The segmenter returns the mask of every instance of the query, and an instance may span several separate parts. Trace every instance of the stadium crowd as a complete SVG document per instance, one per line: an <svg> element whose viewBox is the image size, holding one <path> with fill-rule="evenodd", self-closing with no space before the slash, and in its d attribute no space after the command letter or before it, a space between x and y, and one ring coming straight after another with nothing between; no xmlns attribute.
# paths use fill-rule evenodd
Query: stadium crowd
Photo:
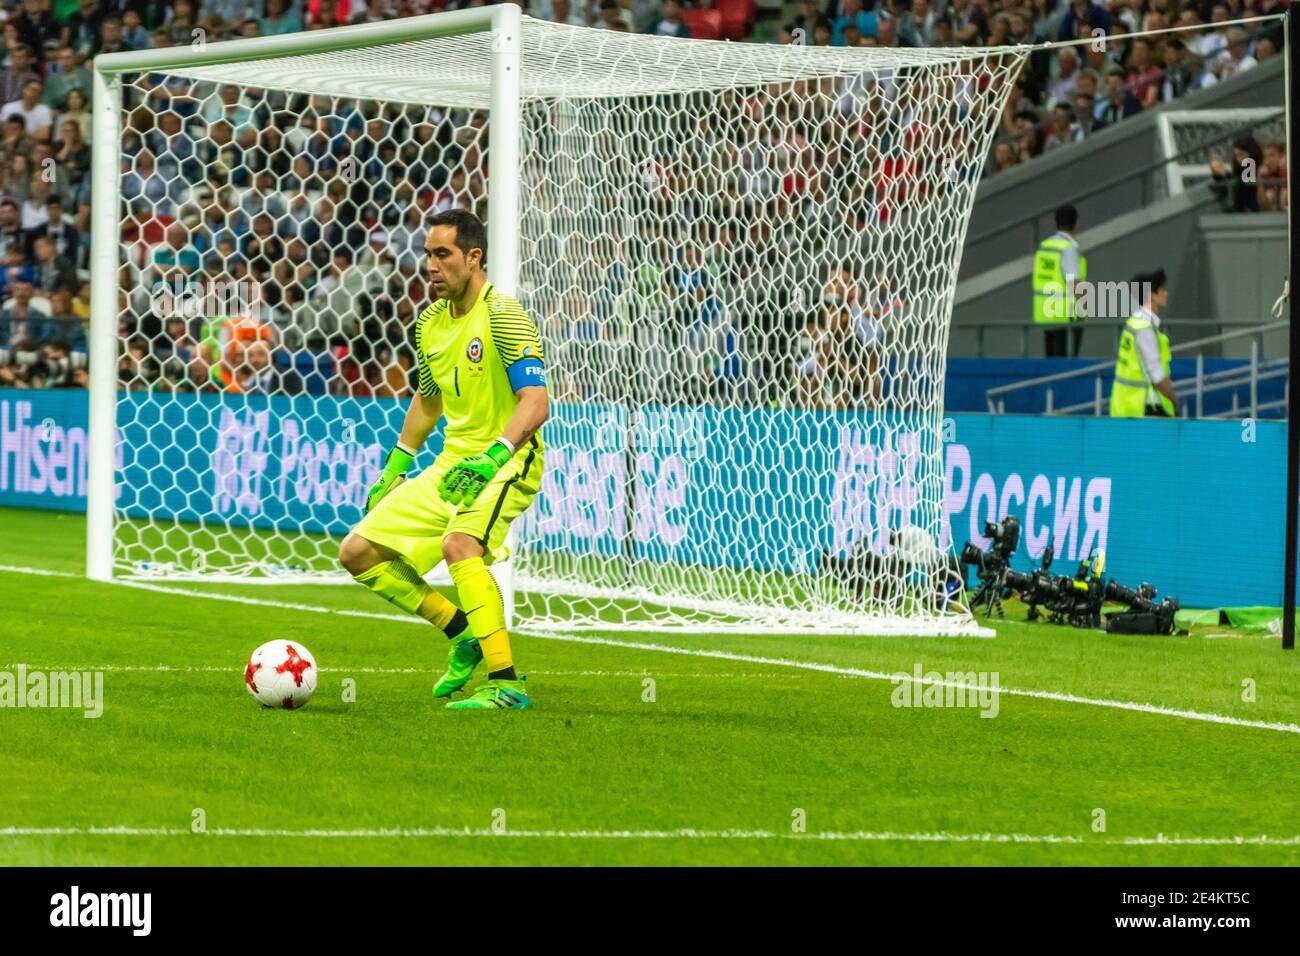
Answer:
<svg viewBox="0 0 1300 956"><path fill-rule="evenodd" d="M410 392L410 328L426 294L419 266L427 215L457 205L484 212L485 117L436 111L406 118L403 137L386 135L391 121L336 99L283 95L156 76L140 78L128 92L122 194L130 211L122 226L119 377L124 388L401 396ZM84 387L90 260L91 59L100 53L297 32L427 13L464 4L442 0L11 0L0 9L5 41L0 79L0 387ZM1110 43L1034 52L1017 78L986 176L1082 139L1123 118L1230 78L1279 53L1279 26L1224 28L1225 21L1277 12L1283 0L827 0L802 0L778 26L746 21L753 40L861 47L994 46L1107 35ZM857 396L879 397L880 328L900 305L889 288L833 270L817 280L832 307L792 333L806 350L794 364L812 403L834 402L821 379L843 377ZM569 24L673 36L711 35L714 20L678 0L519 0L532 16ZM703 264L690 262L664 244L658 285L693 300L692 316L717 308ZM1234 157L1213 170L1216 179L1231 180L1232 165L1259 160L1262 176L1285 177L1285 156L1279 143L1239 143ZM741 376L735 331L714 328L713 382ZM210 300L185 309L187 290L199 283L231 289L240 306L212 309ZM1280 208L1284 191L1231 191L1227 201L1240 210ZM1126 37L1174 25L1197 28L1176 37ZM257 298L262 319L244 318L249 295ZM714 230L701 245L737 241ZM846 329L836 345L827 330ZM357 168L342 176L344 157Z"/></svg>

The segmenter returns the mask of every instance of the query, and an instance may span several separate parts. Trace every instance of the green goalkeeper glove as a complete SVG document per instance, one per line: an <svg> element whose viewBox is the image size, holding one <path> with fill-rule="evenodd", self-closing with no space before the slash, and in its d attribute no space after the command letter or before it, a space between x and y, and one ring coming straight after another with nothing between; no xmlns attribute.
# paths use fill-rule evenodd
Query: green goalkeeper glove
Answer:
<svg viewBox="0 0 1300 956"><path fill-rule="evenodd" d="M381 474L369 491L366 502L366 512L369 513L389 493L405 481L405 477L414 460L413 455L396 445L388 454Z"/></svg>
<svg viewBox="0 0 1300 956"><path fill-rule="evenodd" d="M502 467L511 460L514 453L504 441L498 439L482 453L460 461L445 474L440 483L438 491L443 500L451 504L461 506L471 504Z"/></svg>

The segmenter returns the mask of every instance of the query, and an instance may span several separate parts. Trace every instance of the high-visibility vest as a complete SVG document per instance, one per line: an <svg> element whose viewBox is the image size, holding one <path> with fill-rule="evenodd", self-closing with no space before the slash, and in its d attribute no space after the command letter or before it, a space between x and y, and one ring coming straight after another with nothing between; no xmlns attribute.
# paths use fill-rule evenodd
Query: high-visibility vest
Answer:
<svg viewBox="0 0 1300 956"><path fill-rule="evenodd" d="M1058 234L1043 240L1035 254L1033 273L1033 321L1040 324L1054 324L1071 322L1077 318L1073 284L1086 279L1086 258L1080 253L1078 257L1079 274L1072 277L1064 276L1061 263L1063 251L1077 247L1073 241Z"/></svg>
<svg viewBox="0 0 1300 956"><path fill-rule="evenodd" d="M1175 414L1174 406L1168 397L1156 391L1153 383L1148 380L1145 367L1136 344L1136 334L1154 325L1141 311L1129 316L1120 340L1117 364L1110 402L1110 417L1144 417L1148 406L1161 406L1170 417ZM1170 378L1170 352L1168 336L1156 327L1164 379Z"/></svg>

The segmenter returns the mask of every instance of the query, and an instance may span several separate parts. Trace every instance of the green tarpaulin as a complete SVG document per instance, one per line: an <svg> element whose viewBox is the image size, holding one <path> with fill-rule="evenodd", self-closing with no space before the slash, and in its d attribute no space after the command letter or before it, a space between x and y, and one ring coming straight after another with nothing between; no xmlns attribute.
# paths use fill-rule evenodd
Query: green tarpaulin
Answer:
<svg viewBox="0 0 1300 956"><path fill-rule="evenodd" d="M1273 631L1280 634L1281 608L1259 607L1245 607L1243 608L1197 609L1185 609L1177 612L1175 618L1176 627L1183 629L1196 625L1203 626L1225 626L1243 630ZM1297 621L1300 622L1300 613L1297 613Z"/></svg>

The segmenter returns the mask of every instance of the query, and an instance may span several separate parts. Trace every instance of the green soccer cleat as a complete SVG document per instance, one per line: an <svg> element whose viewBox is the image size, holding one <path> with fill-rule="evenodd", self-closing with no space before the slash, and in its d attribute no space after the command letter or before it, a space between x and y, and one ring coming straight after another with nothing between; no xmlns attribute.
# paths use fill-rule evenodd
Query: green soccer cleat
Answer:
<svg viewBox="0 0 1300 956"><path fill-rule="evenodd" d="M478 640L467 635L453 639L449 657L447 670L437 681L434 688L434 696L438 698L447 697L462 689L469 680L473 672L483 657Z"/></svg>
<svg viewBox="0 0 1300 956"><path fill-rule="evenodd" d="M466 698L446 704L447 709L531 709L531 700L524 688L524 676L517 680L495 679L488 681L473 694Z"/></svg>

